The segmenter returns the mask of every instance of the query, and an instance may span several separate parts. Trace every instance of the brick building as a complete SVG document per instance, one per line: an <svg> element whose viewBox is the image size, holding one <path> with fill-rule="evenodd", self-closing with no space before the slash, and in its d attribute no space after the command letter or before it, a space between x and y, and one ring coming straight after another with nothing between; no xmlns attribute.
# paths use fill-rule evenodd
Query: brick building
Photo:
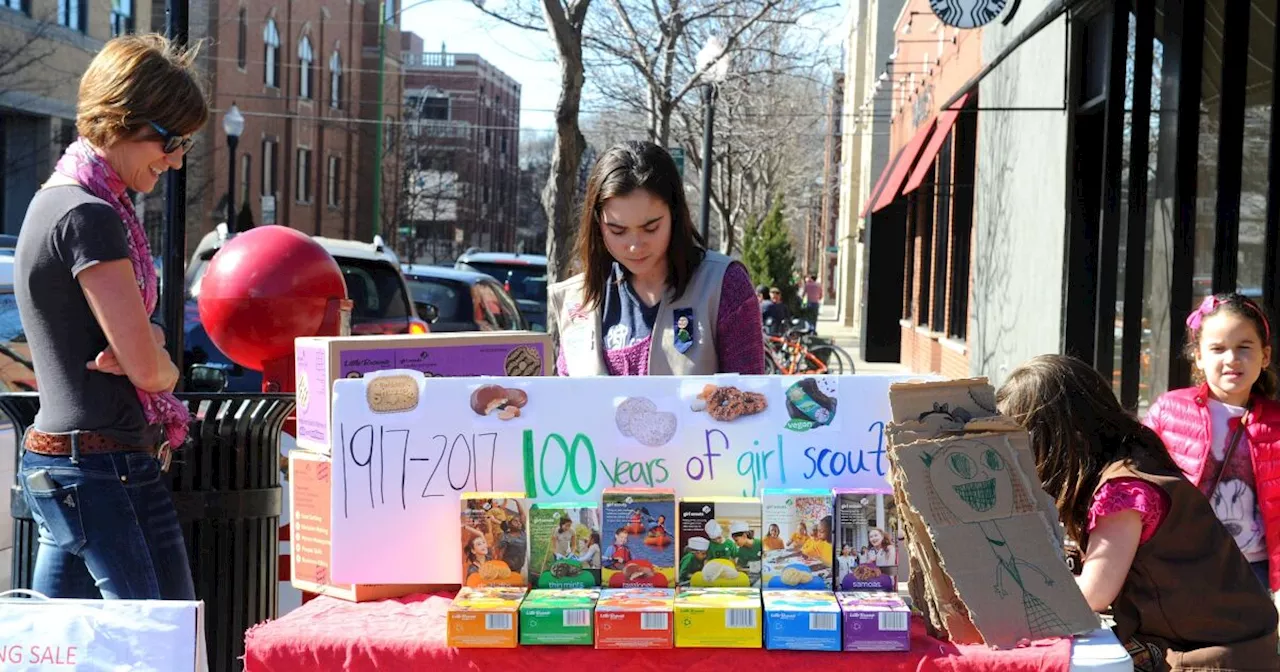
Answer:
<svg viewBox="0 0 1280 672"><path fill-rule="evenodd" d="M406 133L403 145L406 183L401 224L414 234L419 246L405 251L410 255L434 261L448 261L467 248L476 247L489 251L515 251L519 170L519 136L520 84L476 54L425 51L421 38L406 31L401 35Z"/></svg>
<svg viewBox="0 0 1280 672"><path fill-rule="evenodd" d="M235 209L248 205L254 224L283 224L312 235L365 240L394 229L386 215L380 227L373 220L373 160L384 160L383 184L398 183L395 152L375 152L378 112L378 2L326 0L270 4L230 0L216 0L210 5L211 123L202 133L209 147L208 170L212 187L203 191L201 234L225 218L229 162L227 140L222 128L223 114L234 102L246 119L236 152ZM385 147L393 147L400 116L398 33L394 3L386 6L387 26L383 114ZM189 248L199 238L189 234ZM384 201L382 211L394 210Z"/></svg>

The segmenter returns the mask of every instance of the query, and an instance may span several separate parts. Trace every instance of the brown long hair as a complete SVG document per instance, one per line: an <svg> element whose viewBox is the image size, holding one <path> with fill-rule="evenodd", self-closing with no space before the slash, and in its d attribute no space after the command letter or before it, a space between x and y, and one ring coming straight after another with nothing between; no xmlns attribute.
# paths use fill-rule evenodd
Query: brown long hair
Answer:
<svg viewBox="0 0 1280 672"><path fill-rule="evenodd" d="M1226 312L1250 322L1256 330L1261 348L1270 347L1270 326L1265 308L1257 302L1239 293L1224 293L1213 295L1213 301L1207 300L1193 311L1193 316L1198 313L1200 321L1195 327L1188 325L1183 354L1192 365L1193 381L1199 384L1204 382L1203 372L1194 365L1199 350L1202 320L1221 312ZM1280 379L1277 375L1274 362L1263 368L1251 389L1251 394L1269 399L1274 399L1280 386Z"/></svg>
<svg viewBox="0 0 1280 672"><path fill-rule="evenodd" d="M1177 468L1159 437L1122 408L1108 383L1097 371L1081 360L1065 355L1041 355L1030 360L1014 371L997 393L996 399L1000 412L1019 423L1029 432L1039 478L1046 492L1055 499L1061 520L1071 538L1083 547L1087 547L1088 510L1102 473L1109 465L1144 455L1176 473Z"/></svg>
<svg viewBox="0 0 1280 672"><path fill-rule="evenodd" d="M599 158L588 177L576 245L576 254L584 274L584 306L591 309L601 305L607 280L611 279L612 267L615 260L606 248L600 224L601 205L609 198L626 195L642 188L667 204L671 219L671 236L666 254L668 269L668 285L673 289L676 298L682 296L696 269L706 255L705 243L694 229L678 168L667 151L653 143L641 141L626 141L611 147Z"/></svg>
<svg viewBox="0 0 1280 672"><path fill-rule="evenodd" d="M107 148L153 122L178 135L191 135L208 121L209 109L195 63L201 44L183 47L158 34L147 33L121 36L108 41L88 66L81 80L77 105L77 132L95 146Z"/></svg>

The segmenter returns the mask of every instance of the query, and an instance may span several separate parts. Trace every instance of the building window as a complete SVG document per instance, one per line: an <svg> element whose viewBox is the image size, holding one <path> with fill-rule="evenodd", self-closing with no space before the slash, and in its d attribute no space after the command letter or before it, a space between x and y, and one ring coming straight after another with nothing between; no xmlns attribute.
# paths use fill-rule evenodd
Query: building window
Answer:
<svg viewBox="0 0 1280 672"><path fill-rule="evenodd" d="M299 96L303 99L312 99L312 70L314 59L314 55L311 43L308 37L304 35L300 40L298 46L299 72Z"/></svg>
<svg viewBox="0 0 1280 672"><path fill-rule="evenodd" d="M485 128L484 143L486 148L491 147L492 143L492 130L488 128Z"/></svg>
<svg viewBox="0 0 1280 672"><path fill-rule="evenodd" d="M295 199L298 203L306 204L311 202L312 189L311 186L311 149L297 148L296 170Z"/></svg>
<svg viewBox="0 0 1280 672"><path fill-rule="evenodd" d="M265 55L264 60L264 81L267 86L278 88L280 79L279 57L280 53L280 36L274 18L269 18L266 23L263 34Z"/></svg>
<svg viewBox="0 0 1280 672"><path fill-rule="evenodd" d="M507 153L508 139L506 134L500 135L500 150L501 154L505 157Z"/></svg>
<svg viewBox="0 0 1280 672"><path fill-rule="evenodd" d="M87 8L87 0L58 0L57 8L57 21L59 25L81 32L85 32Z"/></svg>
<svg viewBox="0 0 1280 672"><path fill-rule="evenodd" d="M29 0L3 0L2 5L11 10L18 11L28 15L30 15L30 7Z"/></svg>
<svg viewBox="0 0 1280 672"><path fill-rule="evenodd" d="M246 66L247 58L247 8L240 8L238 16L238 30L237 61L238 67L243 70Z"/></svg>
<svg viewBox="0 0 1280 672"><path fill-rule="evenodd" d="M111 22L112 36L116 37L134 32L134 19L133 0L112 0Z"/></svg>
<svg viewBox="0 0 1280 672"><path fill-rule="evenodd" d="M396 5L394 0L384 0L384 22L391 23L395 21L396 15Z"/></svg>
<svg viewBox="0 0 1280 672"><path fill-rule="evenodd" d="M276 142L272 140L264 140L262 144L262 166L261 195L266 196L273 196L277 191L277 171L278 167L276 151Z"/></svg>
<svg viewBox="0 0 1280 672"><path fill-rule="evenodd" d="M338 207L340 203L339 193L341 181L341 158L336 156L330 156L328 159L327 176L327 204L331 207Z"/></svg>
<svg viewBox="0 0 1280 672"><path fill-rule="evenodd" d="M239 181L240 202L247 203L250 196L251 172L252 163L250 154L246 153L241 155L241 161Z"/></svg>
<svg viewBox="0 0 1280 672"><path fill-rule="evenodd" d="M330 75L330 106L334 109L341 109L342 66L340 53L336 49L332 54L329 61Z"/></svg>
<svg viewBox="0 0 1280 672"><path fill-rule="evenodd" d="M423 119L444 121L450 119L450 105L449 98L437 96L429 96L424 99L421 115Z"/></svg>
<svg viewBox="0 0 1280 672"><path fill-rule="evenodd" d="M395 145L395 138L396 122L394 118L390 116L387 116L384 121L384 139L383 137L384 150L389 150Z"/></svg>

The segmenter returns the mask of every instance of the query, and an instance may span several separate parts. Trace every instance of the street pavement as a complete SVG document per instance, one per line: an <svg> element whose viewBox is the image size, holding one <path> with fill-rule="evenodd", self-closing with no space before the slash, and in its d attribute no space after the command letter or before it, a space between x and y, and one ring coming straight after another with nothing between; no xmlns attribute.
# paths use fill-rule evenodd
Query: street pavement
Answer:
<svg viewBox="0 0 1280 672"><path fill-rule="evenodd" d="M836 310L834 306L825 305L820 308L817 326L817 332L819 336L831 339L834 344L842 348L855 358L855 373L878 374L899 374L910 373L907 368L897 363L869 363L862 360L859 335L853 328L844 326L836 320Z"/></svg>

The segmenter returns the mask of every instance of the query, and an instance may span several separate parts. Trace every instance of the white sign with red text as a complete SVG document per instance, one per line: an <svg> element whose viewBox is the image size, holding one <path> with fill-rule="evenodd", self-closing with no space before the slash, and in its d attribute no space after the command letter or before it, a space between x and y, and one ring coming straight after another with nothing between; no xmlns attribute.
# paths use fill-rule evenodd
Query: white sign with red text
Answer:
<svg viewBox="0 0 1280 672"><path fill-rule="evenodd" d="M207 654L204 642L204 603L199 601L93 600L4 598L0 593L0 671L17 670L42 672L87 669L169 672L207 672Z"/></svg>

